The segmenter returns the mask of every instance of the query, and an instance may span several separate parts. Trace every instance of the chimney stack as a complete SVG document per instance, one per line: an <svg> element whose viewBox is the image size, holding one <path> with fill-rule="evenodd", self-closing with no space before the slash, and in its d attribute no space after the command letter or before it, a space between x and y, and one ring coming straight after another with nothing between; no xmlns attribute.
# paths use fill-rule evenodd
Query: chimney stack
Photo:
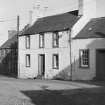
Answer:
<svg viewBox="0 0 105 105"><path fill-rule="evenodd" d="M88 18L95 18L96 16L96 9L97 11L96 6L96 2L101 0L78 0L78 4L79 14L77 15L82 16L84 16Z"/></svg>
<svg viewBox="0 0 105 105"><path fill-rule="evenodd" d="M14 36L16 35L17 31L15 30L8 30L8 39L10 39Z"/></svg>
<svg viewBox="0 0 105 105"><path fill-rule="evenodd" d="M29 25L33 24L32 23L32 13L33 13L30 9L29 14Z"/></svg>
<svg viewBox="0 0 105 105"><path fill-rule="evenodd" d="M81 16L83 15L83 0L78 0L78 8L79 12L78 15Z"/></svg>

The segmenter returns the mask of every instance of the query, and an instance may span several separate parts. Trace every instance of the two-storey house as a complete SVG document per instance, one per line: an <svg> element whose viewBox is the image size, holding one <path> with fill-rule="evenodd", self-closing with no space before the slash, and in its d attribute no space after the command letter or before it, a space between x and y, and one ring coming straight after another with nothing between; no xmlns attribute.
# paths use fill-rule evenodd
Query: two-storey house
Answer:
<svg viewBox="0 0 105 105"><path fill-rule="evenodd" d="M79 7L78 10L78 14L77 16L77 11L73 11L68 13L61 14L53 16L44 17L39 19L29 28L23 33L19 36L19 55L18 60L19 58L18 73L18 77L21 78L33 78L42 77L46 79L51 79L55 78L62 79L83 80L87 80L98 79L102 80L105 79L105 63L104 65L105 59L105 11L104 13L105 5L105 0L78 0Z"/></svg>
<svg viewBox="0 0 105 105"><path fill-rule="evenodd" d="M69 75L68 77L65 76L64 79L67 78L69 77L70 78L70 66L69 68L70 62L70 45L69 41L70 37L70 28L75 24L78 19L78 18L76 15L78 11L75 11L70 13L70 12L58 15L45 17L43 18L38 19L32 27L27 30L21 35L19 37L19 70L18 74L20 78L33 78L42 77L47 79L56 78L60 78L60 76L63 76L64 71L65 73L65 74Z"/></svg>

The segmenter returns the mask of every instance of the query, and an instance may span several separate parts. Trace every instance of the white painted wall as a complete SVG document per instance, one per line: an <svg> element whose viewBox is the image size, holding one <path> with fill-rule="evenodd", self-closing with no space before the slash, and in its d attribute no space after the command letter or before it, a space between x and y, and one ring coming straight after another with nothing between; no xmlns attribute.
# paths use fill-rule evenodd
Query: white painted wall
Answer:
<svg viewBox="0 0 105 105"><path fill-rule="evenodd" d="M66 76L66 79L69 79L70 75L70 52L68 40L70 36L65 33L60 39L60 48L52 48L52 34L50 33L46 33L45 36L46 39L45 44L46 47L43 49L39 49L39 39L38 35L31 35L31 49L29 50L27 49L26 51L25 46L25 40L24 42L25 36L19 37L19 49L20 47L19 54L19 70L20 70L19 74L19 78L33 78L37 76L38 74L38 54L45 54L45 78L47 79L51 79L57 75L57 77ZM101 38L94 38L90 39L80 39L72 40L72 58L73 70L72 74L73 80L89 80L93 79L96 75L96 49L105 49L105 39ZM79 50L81 49L89 49L90 51L90 63L89 68L80 68L79 65ZM52 56L54 53L58 53L59 55L59 68L58 70L54 69L52 69ZM25 66L25 55L27 54L31 54L31 67L29 67L29 68Z"/></svg>
<svg viewBox="0 0 105 105"><path fill-rule="evenodd" d="M36 76L38 72L37 70L36 70L38 66L37 65L37 64L33 62L36 62L37 58L38 57L34 54L36 50L35 50L33 46L36 46L37 42L36 44L34 40L35 38L37 41L37 36L36 38L37 34L34 38L34 36L30 36L31 42L31 51L30 49L26 49L25 46L25 36L19 37L19 56L18 54L19 58L19 68L18 66L19 72L18 77L21 78L32 78ZM26 56L24 55L29 54L31 55L31 67L26 67Z"/></svg>
<svg viewBox="0 0 105 105"><path fill-rule="evenodd" d="M52 48L52 33L46 33L45 36L45 48L43 49L39 49L39 35L31 35L31 48L29 49L25 49L25 36L23 36L19 37L19 72L20 70L19 74L19 78L32 78L37 76L38 74L38 55L41 54L45 54L45 78L51 79L52 78L56 76L61 76L58 74L62 72L62 70L66 71L66 75L67 73L69 79L70 75L70 57L69 40L69 33L65 32L64 32L60 34L59 45L61 47L57 48ZM57 70L52 68L52 55L54 54L59 54L59 69ZM31 67L26 67L25 64L25 55L27 54L31 54Z"/></svg>
<svg viewBox="0 0 105 105"><path fill-rule="evenodd" d="M73 70L73 79L76 80L82 80L80 79L85 80L89 80L93 79L96 75L96 49L105 49L105 39L99 38L95 38L91 39L81 39L73 40L72 47L72 54ZM89 49L90 51L90 64L89 68L80 68L79 65L79 50L81 49Z"/></svg>

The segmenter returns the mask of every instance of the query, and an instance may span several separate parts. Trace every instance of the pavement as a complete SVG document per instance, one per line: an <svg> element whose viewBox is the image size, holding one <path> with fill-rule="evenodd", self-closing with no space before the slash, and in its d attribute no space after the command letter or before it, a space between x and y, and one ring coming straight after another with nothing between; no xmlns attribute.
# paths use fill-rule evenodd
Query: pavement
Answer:
<svg viewBox="0 0 105 105"><path fill-rule="evenodd" d="M12 78L1 76L0 77L0 105L43 105L41 104L36 104L32 101L33 97L33 94L35 98L36 97L35 95L37 94L39 97L41 93L42 94L42 91L45 92L47 91L48 93L53 91L54 92L62 91L67 90L71 90L69 91L80 89L89 88L87 89L91 88L90 89L94 88L98 88L101 86L90 84L78 82L66 81L50 80L44 80L28 79L18 79ZM38 92L40 92L40 93L36 93ZM46 103L45 105L47 105Z"/></svg>

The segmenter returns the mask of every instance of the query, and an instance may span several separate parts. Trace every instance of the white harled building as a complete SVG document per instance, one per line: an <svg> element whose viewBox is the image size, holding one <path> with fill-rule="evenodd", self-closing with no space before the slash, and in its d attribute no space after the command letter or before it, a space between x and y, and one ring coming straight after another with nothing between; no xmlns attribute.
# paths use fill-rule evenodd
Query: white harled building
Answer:
<svg viewBox="0 0 105 105"><path fill-rule="evenodd" d="M105 79L105 68L104 64L105 60L105 11L104 13L105 1L103 0L80 0L78 1L79 7L79 9L74 11L69 11L71 12L51 16L40 18L30 27L26 30L20 35L19 36L19 45L18 66L18 77L21 78L40 78L51 79L80 80L86 80L99 79L101 80Z"/></svg>

